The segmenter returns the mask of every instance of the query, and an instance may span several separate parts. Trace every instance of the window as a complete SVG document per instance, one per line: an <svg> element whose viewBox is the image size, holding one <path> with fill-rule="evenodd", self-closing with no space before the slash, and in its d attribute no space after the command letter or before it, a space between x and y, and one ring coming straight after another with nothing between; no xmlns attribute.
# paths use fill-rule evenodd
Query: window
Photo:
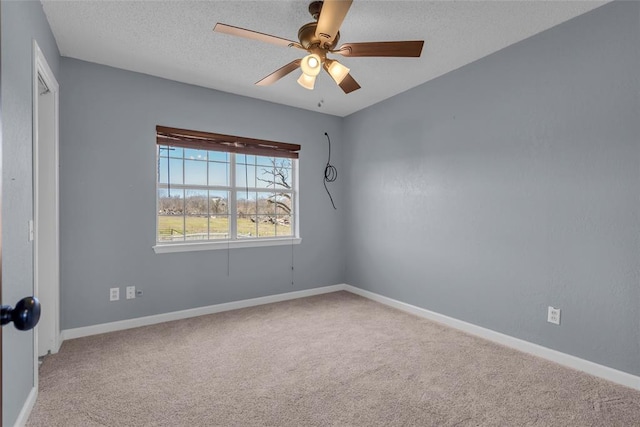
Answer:
<svg viewBox="0 0 640 427"><path fill-rule="evenodd" d="M235 246L249 246L271 244L291 244L293 239L297 239L297 162L299 145L260 140L157 126L157 221L156 252L224 248Z"/></svg>

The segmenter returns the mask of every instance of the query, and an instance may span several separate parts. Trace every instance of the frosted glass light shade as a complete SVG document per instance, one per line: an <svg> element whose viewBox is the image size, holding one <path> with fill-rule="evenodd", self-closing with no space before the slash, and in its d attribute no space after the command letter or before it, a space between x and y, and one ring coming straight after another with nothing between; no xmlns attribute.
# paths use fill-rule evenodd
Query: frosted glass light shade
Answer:
<svg viewBox="0 0 640 427"><path fill-rule="evenodd" d="M309 90L313 90L315 85L316 77L314 76L309 76L307 75L303 72L297 81L301 86Z"/></svg>
<svg viewBox="0 0 640 427"><path fill-rule="evenodd" d="M303 58L300 65L302 72L308 76L313 77L317 76L320 72L322 67L321 58L317 54L309 54Z"/></svg>
<svg viewBox="0 0 640 427"><path fill-rule="evenodd" d="M350 69L335 60L331 60L327 59L326 61L327 65L327 71L337 84L340 84L349 73Z"/></svg>

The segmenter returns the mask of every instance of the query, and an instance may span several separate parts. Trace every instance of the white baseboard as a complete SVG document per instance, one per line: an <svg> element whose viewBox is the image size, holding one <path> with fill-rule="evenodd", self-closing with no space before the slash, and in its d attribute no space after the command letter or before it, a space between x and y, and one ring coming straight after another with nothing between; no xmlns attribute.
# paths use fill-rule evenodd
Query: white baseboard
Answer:
<svg viewBox="0 0 640 427"><path fill-rule="evenodd" d="M317 295L344 290L346 286L341 284L273 295L196 308L131 319L77 328L61 330L61 341L94 335L161 323L166 322L244 308Z"/></svg>
<svg viewBox="0 0 640 427"><path fill-rule="evenodd" d="M15 422L14 427L24 427L26 424L33 408L36 402L38 391L37 387L33 387L30 392Z"/></svg>
<svg viewBox="0 0 640 427"><path fill-rule="evenodd" d="M635 389L640 390L640 377L564 353L463 321L346 284L334 285L238 301L132 319L96 325L65 330L61 331L61 341L88 336L194 317L204 315L317 295L344 290L401 310L451 327L508 347L546 359L564 366L574 369Z"/></svg>
<svg viewBox="0 0 640 427"><path fill-rule="evenodd" d="M640 391L640 377L548 348L485 328L396 300L365 290L349 285L343 285L343 289L350 292L372 300L430 320L434 321L508 347L543 358L567 367L572 368Z"/></svg>

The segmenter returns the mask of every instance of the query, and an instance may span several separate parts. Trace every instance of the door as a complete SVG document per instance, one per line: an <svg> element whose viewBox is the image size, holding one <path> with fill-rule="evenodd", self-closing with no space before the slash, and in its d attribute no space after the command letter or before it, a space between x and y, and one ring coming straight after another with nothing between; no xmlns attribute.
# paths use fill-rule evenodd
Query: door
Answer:
<svg viewBox="0 0 640 427"><path fill-rule="evenodd" d="M35 41L34 43L34 96L33 115L34 119L33 170L34 194L34 291L44 308L42 312L42 320L36 330L36 338L37 357L58 352L59 334L59 267L58 222L58 162L57 119L58 85Z"/></svg>
<svg viewBox="0 0 640 427"><path fill-rule="evenodd" d="M36 298L31 297L27 297L18 302L14 308L8 305L1 305L0 308L0 423L2 423L3 415L2 385L4 380L2 373L3 346L2 327L12 321L18 329L26 331L34 328L38 322L40 315L40 305ZM2 91L1 60L0 61L0 302L2 302L2 291L3 287L2 272L2 214L3 188L2 171L3 153L3 132L2 109ZM2 20L2 2L0 2L0 24ZM0 58L1 58L2 40L0 36ZM0 35L2 32L0 27Z"/></svg>
<svg viewBox="0 0 640 427"><path fill-rule="evenodd" d="M2 301L2 193L2 158L3 149L2 138L2 132L3 128L2 123L2 88L1 61L2 41L1 32L2 11L1 0L0 2L0 304ZM2 424L3 415L2 410L3 406L2 395L2 387L3 382L2 369L2 327L0 327L0 424Z"/></svg>
<svg viewBox="0 0 640 427"><path fill-rule="evenodd" d="M37 102L34 106L37 110L37 128L34 140L34 267L34 284L35 294L41 302L52 301L55 297L55 291L57 275L57 250L55 214L55 161L53 136L54 130L54 105L53 94L42 75L37 74ZM37 338L37 355L41 356L57 352L55 341L55 319L51 309L52 304L46 303L46 309L41 313L42 321L36 330Z"/></svg>

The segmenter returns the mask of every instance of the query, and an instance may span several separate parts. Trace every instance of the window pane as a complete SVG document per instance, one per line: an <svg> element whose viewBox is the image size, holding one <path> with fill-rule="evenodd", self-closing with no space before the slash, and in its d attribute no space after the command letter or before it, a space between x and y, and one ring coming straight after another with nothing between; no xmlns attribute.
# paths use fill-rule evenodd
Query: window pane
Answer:
<svg viewBox="0 0 640 427"><path fill-rule="evenodd" d="M185 240L189 241L198 240L208 240L208 220L207 216L196 216L186 215L185 218L185 228L186 226Z"/></svg>
<svg viewBox="0 0 640 427"><path fill-rule="evenodd" d="M183 218L184 206L183 190L172 190L170 196L167 189L158 189L158 241L180 241L184 240L184 222Z"/></svg>
<svg viewBox="0 0 640 427"><path fill-rule="evenodd" d="M256 163L256 156L252 155L241 154L237 154L236 157L236 163L239 165L255 165Z"/></svg>
<svg viewBox="0 0 640 427"><path fill-rule="evenodd" d="M169 162L168 158L159 157L158 162L158 182L163 184L167 184L168 176L168 162Z"/></svg>
<svg viewBox="0 0 640 427"><path fill-rule="evenodd" d="M258 215L258 237L270 237L275 236L276 224L276 220L274 216Z"/></svg>
<svg viewBox="0 0 640 427"><path fill-rule="evenodd" d="M212 217L216 215L228 215L228 201L229 199L228 192L224 191L209 191L209 212Z"/></svg>
<svg viewBox="0 0 640 427"><path fill-rule="evenodd" d="M281 188L292 189L292 169L289 167L285 167L279 164L278 165L275 170L277 188ZM285 162L288 163L290 162Z"/></svg>
<svg viewBox="0 0 640 427"><path fill-rule="evenodd" d="M168 150L169 153L169 157L173 158L182 159L183 157L184 150L183 148L175 147L169 147Z"/></svg>
<svg viewBox="0 0 640 427"><path fill-rule="evenodd" d="M158 215L158 235L159 241L164 241L171 242L184 240L183 215L178 216Z"/></svg>
<svg viewBox="0 0 640 427"><path fill-rule="evenodd" d="M208 214L209 210L208 205L208 192L205 190L186 190L185 205L185 209L186 213L185 218L185 240L204 240L208 239Z"/></svg>
<svg viewBox="0 0 640 427"><path fill-rule="evenodd" d="M256 215L248 215L246 214L242 215L238 214L237 221L237 227L238 239L247 238L255 238L257 235Z"/></svg>
<svg viewBox="0 0 640 427"><path fill-rule="evenodd" d="M273 158L273 162L270 168L263 167L260 171L260 178L265 179L269 179L273 184L268 188L292 189L292 163L290 159L278 158Z"/></svg>
<svg viewBox="0 0 640 427"><path fill-rule="evenodd" d="M258 166L258 173L256 183L256 188L274 188L276 184L276 176L274 175L274 171L272 167L271 168L260 166Z"/></svg>
<svg viewBox="0 0 640 427"><path fill-rule="evenodd" d="M274 196L274 203L276 207L276 215L290 215L292 212L292 195L289 193L279 193Z"/></svg>
<svg viewBox="0 0 640 427"><path fill-rule="evenodd" d="M169 155L169 150L173 147L163 146L157 146L158 152L158 156L167 158Z"/></svg>
<svg viewBox="0 0 640 427"><path fill-rule="evenodd" d="M276 236L292 236L291 215L278 215L276 218Z"/></svg>
<svg viewBox="0 0 640 427"><path fill-rule="evenodd" d="M196 160L201 160L206 161L207 159L207 155L208 151L206 150L188 149L184 149L184 155L185 159Z"/></svg>
<svg viewBox="0 0 640 427"><path fill-rule="evenodd" d="M229 163L213 162L209 162L209 185L222 186L229 186Z"/></svg>
<svg viewBox="0 0 640 427"><path fill-rule="evenodd" d="M238 191L236 194L237 206L237 222L238 238L256 237L257 233L256 212L256 206L257 194L253 192Z"/></svg>
<svg viewBox="0 0 640 427"><path fill-rule="evenodd" d="M292 159L286 158L276 158L276 167L278 168L291 169L293 165L292 163Z"/></svg>
<svg viewBox="0 0 640 427"><path fill-rule="evenodd" d="M169 159L169 161L163 163L161 158L161 174L167 174L170 178L170 184L183 184L183 163L181 159Z"/></svg>
<svg viewBox="0 0 640 427"><path fill-rule="evenodd" d="M275 208L276 195L271 193L257 193L257 213L260 215L270 215L274 216L276 211Z"/></svg>
<svg viewBox="0 0 640 427"><path fill-rule="evenodd" d="M209 191L209 239L228 239L230 231L230 221L228 213L229 208L228 204L229 198L229 193L225 191Z"/></svg>
<svg viewBox="0 0 640 427"><path fill-rule="evenodd" d="M255 165L250 165L238 164L236 168L236 182L237 187L246 187L253 188L256 186L256 182Z"/></svg>
<svg viewBox="0 0 640 427"><path fill-rule="evenodd" d="M256 160L256 164L259 166L267 167L269 169L273 169L274 165L275 159L276 158L272 157L257 156Z"/></svg>
<svg viewBox="0 0 640 427"><path fill-rule="evenodd" d="M166 146L158 146L158 151L159 157L163 157L165 158L169 157L174 158L182 158L183 153L183 149L181 148Z"/></svg>
<svg viewBox="0 0 640 427"><path fill-rule="evenodd" d="M182 215L184 211L184 207L183 190L179 189L171 189L170 194L168 189L158 189L158 213L165 215Z"/></svg>
<svg viewBox="0 0 640 427"><path fill-rule="evenodd" d="M237 208L239 217L242 217L242 215L252 215L256 213L256 204L257 194L251 191L247 192L241 190L236 192Z"/></svg>
<svg viewBox="0 0 640 427"><path fill-rule="evenodd" d="M293 185L292 176L292 168L280 168L276 170L278 179L276 181L278 188L282 188L291 189Z"/></svg>
<svg viewBox="0 0 640 427"><path fill-rule="evenodd" d="M210 161L214 161L218 162L227 163L229 162L229 154L225 152L215 151L209 151L208 154L208 160Z"/></svg>
<svg viewBox="0 0 640 427"><path fill-rule="evenodd" d="M185 160L185 184L198 185L207 185L207 163L203 161L191 160Z"/></svg>
<svg viewBox="0 0 640 427"><path fill-rule="evenodd" d="M230 223L228 215L216 215L210 217L209 221L209 225L210 229L209 236L210 239L229 239L229 231Z"/></svg>

